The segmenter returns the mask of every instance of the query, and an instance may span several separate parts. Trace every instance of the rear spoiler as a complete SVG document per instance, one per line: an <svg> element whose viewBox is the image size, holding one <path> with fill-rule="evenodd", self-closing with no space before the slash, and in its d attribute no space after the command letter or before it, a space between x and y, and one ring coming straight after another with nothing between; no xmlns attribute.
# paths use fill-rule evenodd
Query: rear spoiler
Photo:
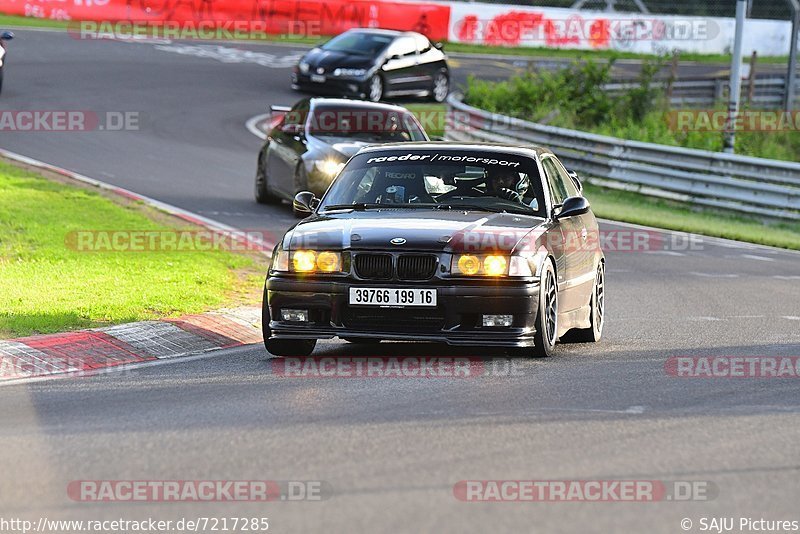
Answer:
<svg viewBox="0 0 800 534"><path fill-rule="evenodd" d="M288 106L276 105L271 105L270 107L270 111L272 112L285 113L290 111L292 107Z"/></svg>

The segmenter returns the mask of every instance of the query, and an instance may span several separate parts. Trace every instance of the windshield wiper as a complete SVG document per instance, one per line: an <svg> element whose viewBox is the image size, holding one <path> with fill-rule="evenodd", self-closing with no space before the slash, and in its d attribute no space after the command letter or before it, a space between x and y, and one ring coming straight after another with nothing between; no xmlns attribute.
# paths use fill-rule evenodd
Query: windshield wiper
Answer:
<svg viewBox="0 0 800 534"><path fill-rule="evenodd" d="M495 213L511 213L525 215L534 215L534 213L526 209L523 205L519 209L512 207L501 207L484 206L473 204L442 204L436 205L438 209L472 210L475 211L483 211Z"/></svg>
<svg viewBox="0 0 800 534"><path fill-rule="evenodd" d="M482 206L474 204L438 204L436 209L450 209L461 210L484 211L496 213L501 213L507 210L486 206Z"/></svg>
<svg viewBox="0 0 800 534"><path fill-rule="evenodd" d="M437 207L437 204L423 203L415 203L411 204L407 203L398 203L394 204L386 203L355 203L351 204L337 204L323 207L325 211L333 210L348 209L359 211L363 211L369 209L432 209Z"/></svg>

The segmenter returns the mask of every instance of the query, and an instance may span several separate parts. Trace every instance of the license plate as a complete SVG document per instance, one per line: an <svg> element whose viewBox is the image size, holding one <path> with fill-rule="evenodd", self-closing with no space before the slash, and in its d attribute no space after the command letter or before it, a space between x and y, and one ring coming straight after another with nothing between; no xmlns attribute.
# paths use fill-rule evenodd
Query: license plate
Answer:
<svg viewBox="0 0 800 534"><path fill-rule="evenodd" d="M384 288L350 288L349 293L349 303L353 305L376 306L405 307L435 307L437 304L437 293L436 289L406 289Z"/></svg>
<svg viewBox="0 0 800 534"><path fill-rule="evenodd" d="M326 81L326 77L327 76L323 75L312 74L310 77L311 81L317 83L323 83Z"/></svg>

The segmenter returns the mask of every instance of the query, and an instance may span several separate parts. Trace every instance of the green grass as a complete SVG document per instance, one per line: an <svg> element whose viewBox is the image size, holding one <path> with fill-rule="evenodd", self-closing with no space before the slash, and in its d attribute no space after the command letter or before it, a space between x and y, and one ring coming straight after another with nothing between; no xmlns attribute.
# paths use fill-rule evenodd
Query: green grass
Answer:
<svg viewBox="0 0 800 534"><path fill-rule="evenodd" d="M27 17L12 15L0 14L0 27L12 26L27 27L50 28L67 29L69 21L63 21L31 17Z"/></svg>
<svg viewBox="0 0 800 534"><path fill-rule="evenodd" d="M800 250L800 223L781 222L767 224L757 219L712 209L695 209L676 202L648 197L637 193L608 189L585 183L584 192L591 204L593 211L598 217L656 227L725 238L790 249Z"/></svg>
<svg viewBox="0 0 800 534"><path fill-rule="evenodd" d="M413 103L403 105L414 114L420 122L430 137L440 137L444 136L447 107L445 104L439 104L433 103L429 104L421 103Z"/></svg>
<svg viewBox="0 0 800 534"><path fill-rule="evenodd" d="M652 58L653 55L610 50L583 50L557 49L541 47L517 47L491 46L465 43L445 42L445 52L507 55L514 56L535 57L545 59L559 58L576 59L591 59L598 60L615 58L620 59L634 59L638 60ZM0 14L0 26L15 26L57 28L66 29L70 21L64 21ZM330 36L309 37L288 34L284 35L260 35L256 41L275 42L286 42L296 44L316 44L328 39ZM680 56L681 61L692 61L704 63L730 63L732 57L727 54L707 54L685 53ZM759 63L785 64L789 58L785 56L765 56L757 58ZM751 59L747 57L743 60L748 63ZM247 39L247 35L241 35L241 39Z"/></svg>
<svg viewBox="0 0 800 534"><path fill-rule="evenodd" d="M254 257L223 251L202 252L194 251L101 252L77 250L68 240L69 232L92 230L149 230L196 229L138 203L120 203L92 190L51 181L23 169L0 162L0 338L61 331L199 312L224 305L255 302L251 285L258 289L263 268Z"/></svg>

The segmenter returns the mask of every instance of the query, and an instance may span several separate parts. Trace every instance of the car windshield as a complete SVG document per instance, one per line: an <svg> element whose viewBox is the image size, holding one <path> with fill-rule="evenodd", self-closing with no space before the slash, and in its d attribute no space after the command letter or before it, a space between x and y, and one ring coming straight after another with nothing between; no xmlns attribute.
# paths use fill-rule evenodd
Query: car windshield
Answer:
<svg viewBox="0 0 800 534"><path fill-rule="evenodd" d="M425 134L412 114L401 110L379 108L336 106L320 106L315 109L308 121L308 133L331 143L338 142L361 141L373 143L419 141L427 140Z"/></svg>
<svg viewBox="0 0 800 534"><path fill-rule="evenodd" d="M545 216L545 206L542 184L535 161L529 157L519 155L458 149L428 150L398 150L371 152L355 156L335 180L321 202L320 210L389 208L398 209L460 209L493 212L505 212Z"/></svg>
<svg viewBox="0 0 800 534"><path fill-rule="evenodd" d="M323 50L343 52L362 55L375 56L384 51L393 40L393 36L366 32L362 32L353 31L346 32L330 40L321 47Z"/></svg>

